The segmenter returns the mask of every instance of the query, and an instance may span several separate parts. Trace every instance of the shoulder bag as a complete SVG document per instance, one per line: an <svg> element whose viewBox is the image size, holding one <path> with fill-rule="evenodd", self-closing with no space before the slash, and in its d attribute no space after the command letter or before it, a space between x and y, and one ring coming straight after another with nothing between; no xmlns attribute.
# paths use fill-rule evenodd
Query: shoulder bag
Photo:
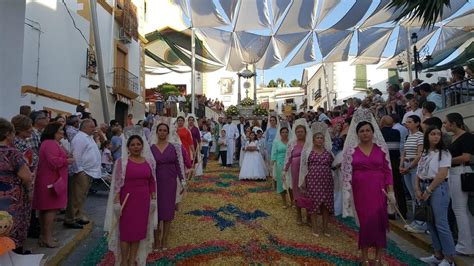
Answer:
<svg viewBox="0 0 474 266"><path fill-rule="evenodd" d="M461 188L463 192L474 192L474 174L470 166L462 166L464 167L463 172L465 173L461 174Z"/></svg>

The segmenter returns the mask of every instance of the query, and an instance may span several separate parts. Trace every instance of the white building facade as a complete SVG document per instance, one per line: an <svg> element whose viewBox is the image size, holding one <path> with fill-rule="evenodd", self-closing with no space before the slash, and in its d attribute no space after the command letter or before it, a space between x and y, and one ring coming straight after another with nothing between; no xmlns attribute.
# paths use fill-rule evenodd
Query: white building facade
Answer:
<svg viewBox="0 0 474 266"><path fill-rule="evenodd" d="M89 0L66 0L65 4L61 1L39 0L27 0L23 17L23 52L16 54L16 58L22 58L21 67L21 83L9 93L20 96L17 105L1 111L3 116L11 116L17 114L20 105L30 105L33 110L47 110L54 116L60 114L74 114L78 104L84 105L98 122L104 121L102 104L99 91L94 46ZM136 28L138 26L136 17L138 12L143 12L144 1L134 1L136 5L127 0L119 1L107 1L98 1L97 12L107 93L108 110L111 118L123 122L128 113L132 113L136 117L144 116L144 99L142 89L144 84L143 55L140 39L125 33L131 31L133 36L138 36ZM124 24L125 15L132 22ZM6 46L2 50L15 48ZM124 25L128 25L127 30L122 29Z"/></svg>
<svg viewBox="0 0 474 266"><path fill-rule="evenodd" d="M387 82L398 82L398 75L396 70L378 68L378 65L351 65L350 61L345 62L325 63L320 65L315 69L304 69L308 73L307 78L303 74L302 82L303 86L306 86L309 106L313 106L315 108L322 107L327 110L343 103L343 100L353 97L365 98L367 88L371 87L374 89L378 89L386 94ZM311 71L314 73L312 76Z"/></svg>

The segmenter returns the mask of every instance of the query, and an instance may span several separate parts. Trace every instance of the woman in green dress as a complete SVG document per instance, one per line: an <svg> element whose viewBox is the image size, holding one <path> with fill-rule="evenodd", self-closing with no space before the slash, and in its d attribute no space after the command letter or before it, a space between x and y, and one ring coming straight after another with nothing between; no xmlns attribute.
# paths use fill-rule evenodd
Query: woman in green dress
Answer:
<svg viewBox="0 0 474 266"><path fill-rule="evenodd" d="M289 127L280 127L278 132L280 133L276 136L272 146L271 159L273 167L273 177L276 181L276 188L277 192L281 195L283 202L283 208L287 208L287 196L286 198L287 189L291 189L288 181L292 178L284 177L282 175L287 150L287 146L289 138ZM289 194L291 195L291 191Z"/></svg>

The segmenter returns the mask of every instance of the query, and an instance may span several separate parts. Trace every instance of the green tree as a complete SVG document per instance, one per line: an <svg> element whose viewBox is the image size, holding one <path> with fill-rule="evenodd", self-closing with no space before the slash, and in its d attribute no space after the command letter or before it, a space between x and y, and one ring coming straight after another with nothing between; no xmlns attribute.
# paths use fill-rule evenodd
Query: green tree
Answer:
<svg viewBox="0 0 474 266"><path fill-rule="evenodd" d="M300 87L301 85L300 81L296 79L292 79L294 80L291 80L289 86L292 87Z"/></svg>
<svg viewBox="0 0 474 266"><path fill-rule="evenodd" d="M278 78L276 81L277 84L281 86L279 87L285 87L286 85L285 79L284 81L282 78Z"/></svg>
<svg viewBox="0 0 474 266"><path fill-rule="evenodd" d="M178 89L175 85L167 83L162 83L164 84L159 85L155 90L160 93L166 98L171 95L177 95L179 94L179 90Z"/></svg>
<svg viewBox="0 0 474 266"><path fill-rule="evenodd" d="M273 80L274 79L270 80L267 86L268 87L276 87L279 85Z"/></svg>
<svg viewBox="0 0 474 266"><path fill-rule="evenodd" d="M411 1L403 0L392 0L387 9L392 8L392 7L396 10L402 10L401 14L394 20L399 21L406 16L410 20L421 19L423 27L431 27L436 23L437 19L441 17L443 13L444 6L450 7L450 0L409 0Z"/></svg>

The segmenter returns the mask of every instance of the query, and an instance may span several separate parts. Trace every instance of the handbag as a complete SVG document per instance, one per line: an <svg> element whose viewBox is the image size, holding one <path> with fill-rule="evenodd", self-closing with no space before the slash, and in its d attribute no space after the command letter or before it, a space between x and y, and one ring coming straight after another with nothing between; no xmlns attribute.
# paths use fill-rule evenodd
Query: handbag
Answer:
<svg viewBox="0 0 474 266"><path fill-rule="evenodd" d="M428 222L426 223L434 224L434 216L433 211L430 204L427 202L425 201L420 203L415 206L415 210L414 219L419 221Z"/></svg>
<svg viewBox="0 0 474 266"><path fill-rule="evenodd" d="M465 173L461 174L461 188L463 192L474 192L474 173L472 172L466 172L466 168L469 167L470 171L471 170L469 166L465 166L464 168L464 172Z"/></svg>

